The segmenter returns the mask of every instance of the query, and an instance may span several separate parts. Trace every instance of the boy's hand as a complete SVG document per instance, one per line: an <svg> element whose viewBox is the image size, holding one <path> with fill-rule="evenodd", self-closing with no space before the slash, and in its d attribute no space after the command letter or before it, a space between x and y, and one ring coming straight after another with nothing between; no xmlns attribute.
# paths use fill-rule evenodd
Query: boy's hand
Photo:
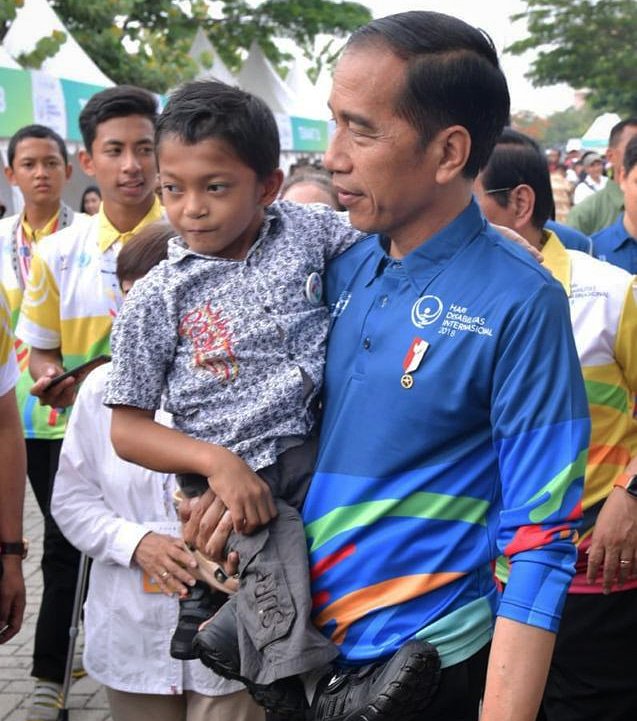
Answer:
<svg viewBox="0 0 637 721"><path fill-rule="evenodd" d="M246 463L233 453L218 447L218 451L223 455L221 461L217 458L213 472L208 479L209 484L214 493L219 497L230 513L235 532L248 534L272 520L278 513L269 486L256 474L249 467Z"/></svg>

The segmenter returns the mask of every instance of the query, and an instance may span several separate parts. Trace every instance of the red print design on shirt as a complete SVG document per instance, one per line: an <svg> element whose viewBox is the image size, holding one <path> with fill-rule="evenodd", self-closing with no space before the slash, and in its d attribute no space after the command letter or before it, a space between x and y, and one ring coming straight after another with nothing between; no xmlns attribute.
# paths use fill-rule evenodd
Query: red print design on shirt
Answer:
<svg viewBox="0 0 637 721"><path fill-rule="evenodd" d="M231 334L227 322L222 318L219 312L212 309L210 303L190 311L184 316L180 324L179 331L180 336L190 339L193 349L193 363L195 367L204 369L212 373L222 382L233 382L238 375L239 367L232 347Z"/></svg>

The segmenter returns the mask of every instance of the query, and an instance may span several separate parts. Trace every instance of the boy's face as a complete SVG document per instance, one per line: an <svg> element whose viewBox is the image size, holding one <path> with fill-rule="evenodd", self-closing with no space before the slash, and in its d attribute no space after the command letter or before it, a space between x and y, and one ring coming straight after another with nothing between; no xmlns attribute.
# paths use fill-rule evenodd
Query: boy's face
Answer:
<svg viewBox="0 0 637 721"><path fill-rule="evenodd" d="M154 152L154 126L149 118L138 115L112 118L97 125L95 139L90 152L82 151L80 155L80 161L85 172L90 176L94 176L100 189L105 206L116 206L133 207L146 204L154 193L156 174L156 162Z"/></svg>
<svg viewBox="0 0 637 721"><path fill-rule="evenodd" d="M282 179L279 169L261 182L254 171L240 160L229 145L220 139L210 138L192 145L185 144L175 136L167 136L162 139L158 149L159 173L162 198L170 223L180 234L190 249L201 254L233 259L243 259L256 239L263 220L263 209L276 198Z"/></svg>
<svg viewBox="0 0 637 721"><path fill-rule="evenodd" d="M622 170L620 177L620 186L624 194L624 204L625 212L633 225L637 227L637 164L627 174Z"/></svg>
<svg viewBox="0 0 637 721"><path fill-rule="evenodd" d="M5 175L11 184L19 187L27 204L32 203L36 205L55 202L59 203L63 188L72 171L71 166L65 163L57 144L52 138L24 138L17 143L15 154L12 166L5 169Z"/></svg>

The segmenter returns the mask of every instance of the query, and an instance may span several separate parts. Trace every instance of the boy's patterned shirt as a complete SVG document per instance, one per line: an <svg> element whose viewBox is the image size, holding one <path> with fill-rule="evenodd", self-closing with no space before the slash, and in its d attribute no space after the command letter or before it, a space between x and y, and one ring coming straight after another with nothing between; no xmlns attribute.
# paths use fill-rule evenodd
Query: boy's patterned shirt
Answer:
<svg viewBox="0 0 637 721"><path fill-rule="evenodd" d="M130 291L113 332L113 369L104 402L156 410L165 393L165 409L173 414L176 427L191 436L225 446L242 457L254 470L272 464L282 450L282 438L305 435L314 427L316 402L321 386L329 318L320 293L320 278L329 259L347 249L359 236L344 216L324 206L304 206L282 201L270 207L259 237L243 261L198 254L187 249L179 237L172 242L169 259L158 265Z"/></svg>

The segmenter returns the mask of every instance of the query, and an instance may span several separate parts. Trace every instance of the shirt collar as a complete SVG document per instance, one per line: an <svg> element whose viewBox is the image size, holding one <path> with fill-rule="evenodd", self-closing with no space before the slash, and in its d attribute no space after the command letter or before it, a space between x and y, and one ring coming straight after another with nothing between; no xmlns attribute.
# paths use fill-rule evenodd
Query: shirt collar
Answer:
<svg viewBox="0 0 637 721"><path fill-rule="evenodd" d="M627 231L624 224L624 213L622 212L611 226L609 226L609 230L612 235L611 238L611 247L613 251L616 251L626 244L635 242L631 235Z"/></svg>
<svg viewBox="0 0 637 721"><path fill-rule="evenodd" d="M44 227L40 229L32 229L23 212L21 220L22 228L25 237L28 242L37 242L42 238L52 234L54 231L58 222L60 214L60 209L58 209L54 215L49 219Z"/></svg>
<svg viewBox="0 0 637 721"><path fill-rule="evenodd" d="M486 227L486 221L482 215L476 201L472 198L468 206L450 223L416 248L399 261L419 294L425 288L459 250L464 247L481 231ZM377 246L374 259L371 264L371 272L366 284L370 283L389 265L398 262L387 255L388 239L377 235Z"/></svg>
<svg viewBox="0 0 637 721"><path fill-rule="evenodd" d="M98 215L98 244L100 252L103 253L117 241L119 241L124 244L136 233L142 228L151 223L161 219L163 216L163 210L158 198L155 197L153 204L148 212L132 230L122 233L114 227L104 212L104 204L101 203Z"/></svg>
<svg viewBox="0 0 637 721"><path fill-rule="evenodd" d="M571 259L568 252L561 242L556 234L552 231L545 229L544 231L548 237L541 251L544 258L543 264L552 274L555 279L559 281L564 288L565 292L570 296L571 284Z"/></svg>

